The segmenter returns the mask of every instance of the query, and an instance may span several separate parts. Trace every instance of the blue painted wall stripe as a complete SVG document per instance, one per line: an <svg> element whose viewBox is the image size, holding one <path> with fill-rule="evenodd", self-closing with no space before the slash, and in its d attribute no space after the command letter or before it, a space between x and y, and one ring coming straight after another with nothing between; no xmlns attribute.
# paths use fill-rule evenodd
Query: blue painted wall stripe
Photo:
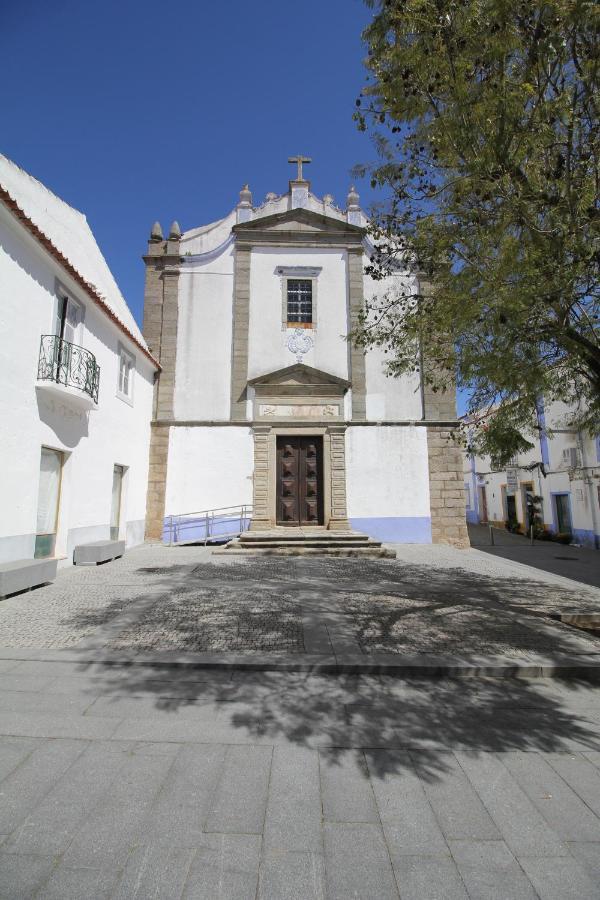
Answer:
<svg viewBox="0 0 600 900"><path fill-rule="evenodd" d="M408 543L431 543L431 517L366 517L364 518L350 518L350 523L355 530L364 532L375 539L391 542Z"/></svg>

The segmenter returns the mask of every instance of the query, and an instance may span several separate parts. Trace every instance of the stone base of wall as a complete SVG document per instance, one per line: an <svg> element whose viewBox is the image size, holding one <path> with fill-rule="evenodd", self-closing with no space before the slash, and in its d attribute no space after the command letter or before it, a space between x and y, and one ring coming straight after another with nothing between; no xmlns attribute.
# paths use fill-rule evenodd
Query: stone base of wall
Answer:
<svg viewBox="0 0 600 900"><path fill-rule="evenodd" d="M162 540L164 518L169 438L169 426L152 425L151 431L146 518L146 540Z"/></svg>
<svg viewBox="0 0 600 900"><path fill-rule="evenodd" d="M432 542L451 545L463 549L470 547L466 522L466 509L464 488L462 452L452 439L450 430L443 427L427 427L431 517Z"/></svg>

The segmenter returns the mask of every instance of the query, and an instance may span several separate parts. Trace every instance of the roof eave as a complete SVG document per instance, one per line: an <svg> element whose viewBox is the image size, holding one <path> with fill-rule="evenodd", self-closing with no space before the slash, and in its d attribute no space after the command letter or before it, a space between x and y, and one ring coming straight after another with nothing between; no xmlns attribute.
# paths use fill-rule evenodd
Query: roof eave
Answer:
<svg viewBox="0 0 600 900"><path fill-rule="evenodd" d="M102 297L92 285L88 283L72 264L61 252L44 233L27 215L4 187L0 184L0 198L20 222L65 270L76 283L80 285L87 294L130 340L150 361L157 371L161 370L160 364L147 349L140 342L117 316Z"/></svg>

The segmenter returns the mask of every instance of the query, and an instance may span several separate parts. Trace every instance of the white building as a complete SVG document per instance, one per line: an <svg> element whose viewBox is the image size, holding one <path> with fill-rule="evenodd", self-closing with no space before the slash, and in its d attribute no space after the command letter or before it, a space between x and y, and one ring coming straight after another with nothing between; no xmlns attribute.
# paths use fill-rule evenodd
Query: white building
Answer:
<svg viewBox="0 0 600 900"><path fill-rule="evenodd" d="M3 428L0 455L0 562L52 555L69 564L76 544L112 537L126 540L129 546L144 541L150 426L154 377L157 367L83 216L5 157L0 156L0 419Z"/></svg>
<svg viewBox="0 0 600 900"><path fill-rule="evenodd" d="M489 457L465 457L464 468L465 490L467 501L467 521L474 523L488 523L502 528L510 520L521 532L529 532L531 513L530 497L540 497L539 507L545 530L554 533L571 534L574 542L591 547L600 547L600 439L569 426L569 409L564 404L552 403L546 409L541 401L538 407L538 433L532 449L515 457L511 466L501 471L495 470Z"/></svg>
<svg viewBox="0 0 600 900"><path fill-rule="evenodd" d="M377 348L365 354L345 340L367 296L398 288L414 279L407 271L380 283L363 276L370 248L364 229L367 223L353 188L348 195L346 210L336 207L331 196L316 198L302 174L300 161L298 175L284 195L268 194L263 204L254 207L248 186L241 191L238 205L221 220L182 233L175 222L166 241L157 222L153 229L147 255L144 336L162 368L155 396L148 505L148 535L163 536L171 518L187 514L187 536L203 537L205 525L200 515L194 532L194 514L211 509L253 505L252 529L268 529L275 525L318 526L333 529L355 528L381 540L415 542L447 541L463 547L466 541L461 456L446 438L456 418L454 391L440 399L423 389L416 375L393 379L384 375L385 354Z"/></svg>

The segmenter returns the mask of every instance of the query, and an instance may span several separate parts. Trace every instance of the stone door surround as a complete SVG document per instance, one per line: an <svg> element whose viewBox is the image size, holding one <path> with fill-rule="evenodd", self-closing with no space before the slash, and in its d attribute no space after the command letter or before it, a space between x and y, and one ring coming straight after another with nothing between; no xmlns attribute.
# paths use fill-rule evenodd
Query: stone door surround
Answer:
<svg viewBox="0 0 600 900"><path fill-rule="evenodd" d="M268 530L276 527L276 482L277 436L302 436L323 437L323 502L324 526L332 530L350 530L346 506L345 424L331 422L326 425L286 426L274 426L262 424L253 424L254 450L253 498L254 510L250 530Z"/></svg>

